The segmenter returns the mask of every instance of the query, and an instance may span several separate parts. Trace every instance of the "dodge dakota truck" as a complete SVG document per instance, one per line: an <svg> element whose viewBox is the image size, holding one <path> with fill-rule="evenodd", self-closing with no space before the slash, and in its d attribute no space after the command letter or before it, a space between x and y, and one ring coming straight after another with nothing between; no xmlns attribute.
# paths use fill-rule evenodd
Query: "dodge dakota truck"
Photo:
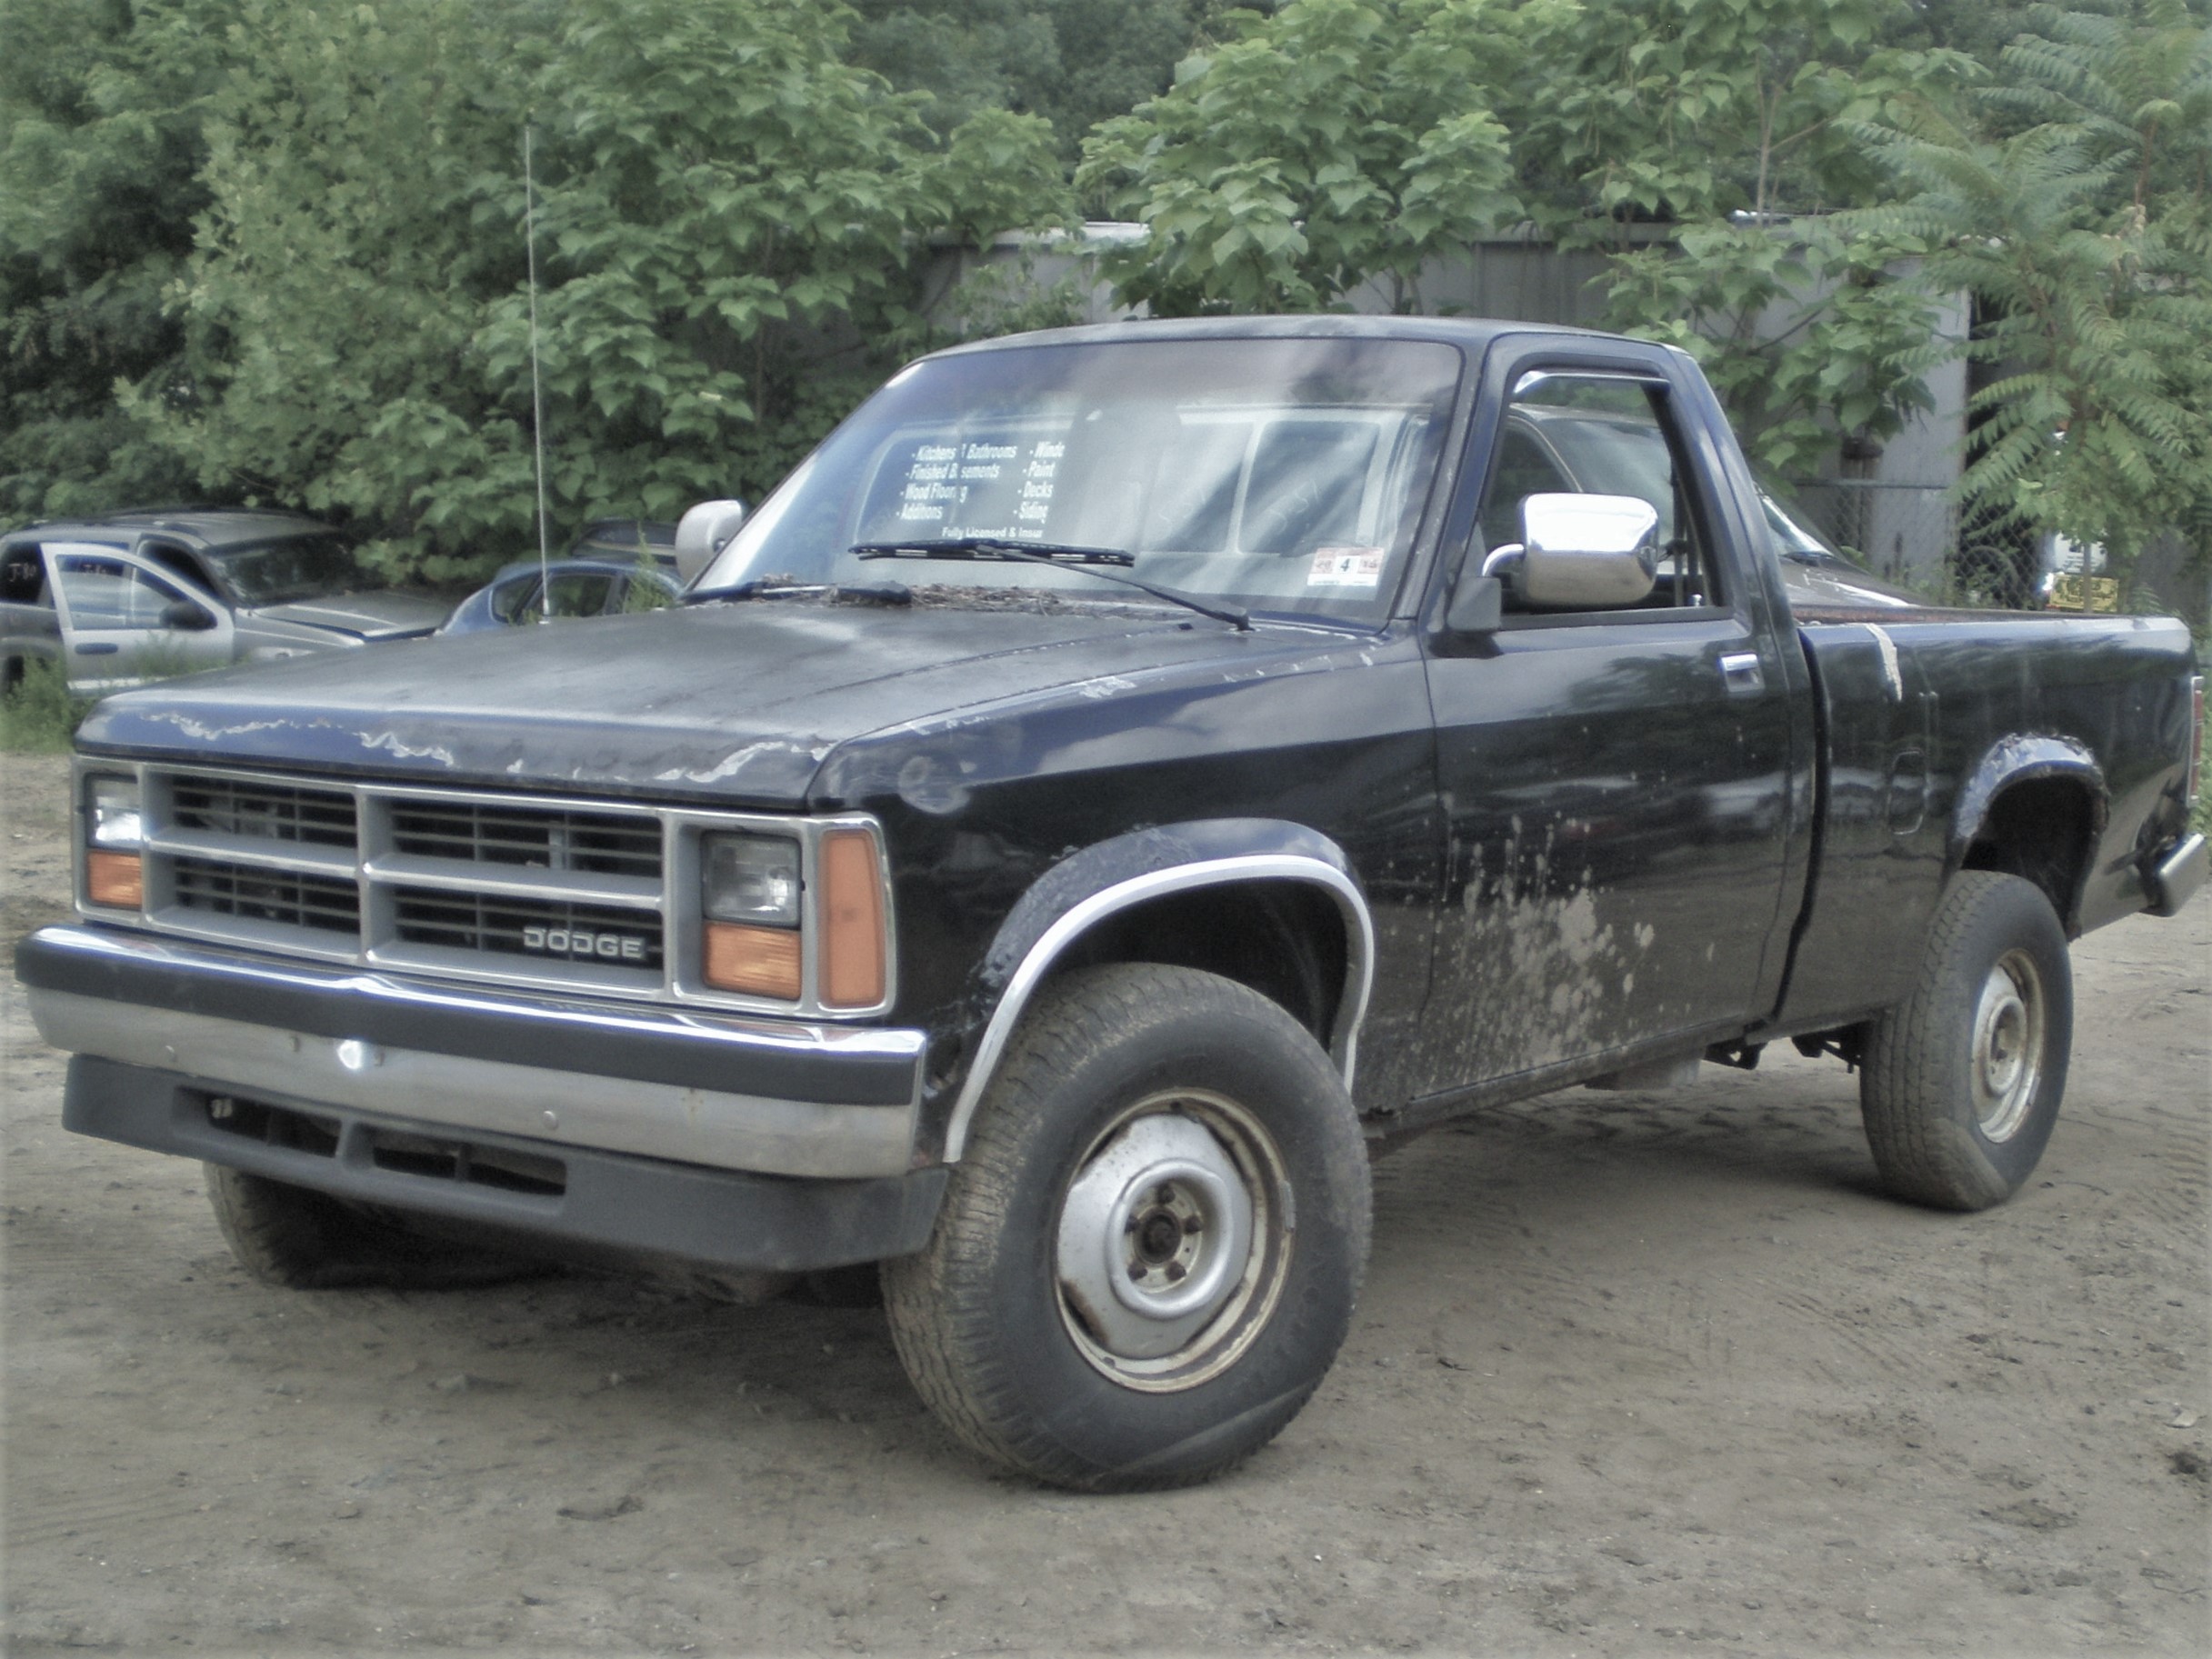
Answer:
<svg viewBox="0 0 2212 1659"><path fill-rule="evenodd" d="M204 1161L217 1218L241 1263L278 1284L334 1284L474 1251L675 1266L742 1284L876 1265L895 1344L919 1393L962 1443L1031 1477L1086 1490L1168 1486L1210 1477L1277 1434L1325 1375L1353 1317L1371 1229L1367 1152L1483 1105L1582 1084L1657 1089L1784 1042L1857 1066L1874 1164L1898 1198L1967 1210L2007 1199L2037 1165L2061 1105L2070 1040L2069 939L2136 911L2173 914L2206 878L2206 841L2192 832L2203 693L2187 633L2167 619L1940 613L1828 570L1785 577L1756 488L1709 387L1677 351L1593 334L1462 320L1283 318L1122 324L961 346L901 371L747 517L713 506L686 519L685 602L665 611L229 671L110 697L79 735L75 920L30 935L15 959L40 1030L71 1058L64 1121L75 1131Z"/></svg>

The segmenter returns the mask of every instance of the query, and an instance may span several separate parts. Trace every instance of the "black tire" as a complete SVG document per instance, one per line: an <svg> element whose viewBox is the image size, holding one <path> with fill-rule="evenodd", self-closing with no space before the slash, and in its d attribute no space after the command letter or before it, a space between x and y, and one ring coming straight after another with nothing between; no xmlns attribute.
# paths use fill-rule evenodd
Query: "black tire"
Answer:
<svg viewBox="0 0 2212 1659"><path fill-rule="evenodd" d="M1189 1485L1218 1474L1266 1444L1296 1415L1326 1374L1346 1334L1367 1259L1371 1201L1364 1139L1340 1078L1313 1037L1276 1004L1237 984L1194 969L1118 964L1073 974L1039 994L981 1104L927 1247L882 1265L886 1306L897 1351L919 1394L958 1438L983 1456L1047 1483L1091 1492Z"/></svg>
<svg viewBox="0 0 2212 1659"><path fill-rule="evenodd" d="M2064 1092L2071 1042L2072 989L2067 939L2047 895L2032 883L2009 874L1968 870L1954 878L1937 908L1917 983L1908 997L1872 1023L1861 1081L1862 1114L1877 1166L1889 1193L1909 1201L1963 1212L1987 1208L2011 1196L2034 1172L2057 1121Z"/></svg>
<svg viewBox="0 0 2212 1659"><path fill-rule="evenodd" d="M424 1290L463 1288L506 1282L551 1271L547 1264L531 1258L408 1232L376 1214L316 1192L214 1164L204 1164L208 1197L220 1230L239 1266L263 1283L291 1289L381 1288Z"/></svg>

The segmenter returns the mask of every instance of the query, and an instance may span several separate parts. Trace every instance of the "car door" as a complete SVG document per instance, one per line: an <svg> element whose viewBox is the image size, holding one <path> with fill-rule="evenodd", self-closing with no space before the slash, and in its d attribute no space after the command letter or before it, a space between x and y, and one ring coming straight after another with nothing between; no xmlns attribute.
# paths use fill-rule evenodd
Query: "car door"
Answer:
<svg viewBox="0 0 2212 1659"><path fill-rule="evenodd" d="M22 681L32 661L54 662L59 650L59 624L42 549L35 542L16 542L0 548L0 692L10 690Z"/></svg>
<svg viewBox="0 0 2212 1659"><path fill-rule="evenodd" d="M1589 1074L1595 1060L1658 1039L1741 1029L1760 991L1763 964L1780 931L1792 738L1787 673L1747 564L1720 541L1743 532L1697 459L1699 419L1667 355L1608 342L1578 348L1555 340L1516 355L1509 340L1494 350L1485 403L1504 414L1476 427L1468 475L1484 481L1470 524L1476 570L1518 521L1521 493L1560 490L1564 473L1527 441L1530 431L1586 409L1591 422L1651 422L1665 498L1654 501L1666 539L1650 598L1632 608L1570 610L1508 606L1499 629L1457 645L1441 636L1427 663L1447 836L1445 903L1423 1025L1424 1093L1451 1094L1552 1073ZM1650 467L1624 465L1617 479L1566 479L1568 493L1650 495Z"/></svg>
<svg viewBox="0 0 2212 1659"><path fill-rule="evenodd" d="M230 663L235 646L235 626L226 610L210 595L194 590L134 555L95 544L54 543L45 547L51 583L58 602L64 657L72 688L94 695L154 679L196 672Z"/></svg>

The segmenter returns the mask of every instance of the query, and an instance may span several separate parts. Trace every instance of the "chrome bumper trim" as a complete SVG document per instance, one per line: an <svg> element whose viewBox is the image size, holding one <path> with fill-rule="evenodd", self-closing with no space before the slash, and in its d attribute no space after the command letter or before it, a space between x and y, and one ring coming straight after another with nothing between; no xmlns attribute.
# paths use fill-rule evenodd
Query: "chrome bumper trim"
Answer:
<svg viewBox="0 0 2212 1659"><path fill-rule="evenodd" d="M839 1178L904 1174L911 1165L925 1037L919 1031L841 1028L531 998L411 983L392 976L272 961L207 946L60 925L26 938L16 959L34 1018L46 1041L66 1050L226 1085L468 1129L761 1174Z"/></svg>
<svg viewBox="0 0 2212 1659"><path fill-rule="evenodd" d="M2207 838L2201 834L2190 834L2155 864L2150 878L2151 914L2168 918L2177 914L2212 874L2212 854L2208 854Z"/></svg>

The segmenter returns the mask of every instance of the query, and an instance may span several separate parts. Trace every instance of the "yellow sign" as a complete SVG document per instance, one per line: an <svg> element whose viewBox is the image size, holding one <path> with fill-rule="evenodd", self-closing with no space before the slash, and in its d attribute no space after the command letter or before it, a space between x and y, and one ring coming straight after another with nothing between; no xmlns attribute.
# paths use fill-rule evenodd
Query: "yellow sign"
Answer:
<svg viewBox="0 0 2212 1659"><path fill-rule="evenodd" d="M2112 577L2062 575L2053 580L2047 600L2047 609L2105 613L2116 613L2118 608L2118 582Z"/></svg>

